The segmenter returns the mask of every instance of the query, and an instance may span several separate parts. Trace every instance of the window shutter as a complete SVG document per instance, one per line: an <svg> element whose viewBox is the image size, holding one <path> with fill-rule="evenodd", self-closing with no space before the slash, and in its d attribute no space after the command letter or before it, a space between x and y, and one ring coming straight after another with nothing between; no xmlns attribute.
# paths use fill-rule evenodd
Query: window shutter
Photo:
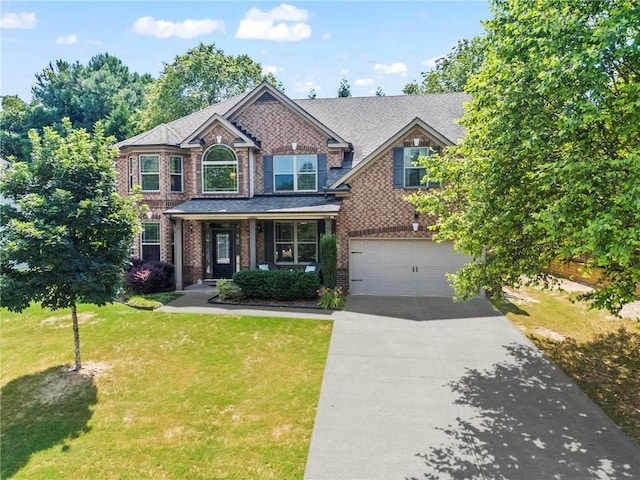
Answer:
<svg viewBox="0 0 640 480"><path fill-rule="evenodd" d="M273 182L273 155L264 155L263 158L264 183L264 193L273 193L274 189Z"/></svg>
<svg viewBox="0 0 640 480"><path fill-rule="evenodd" d="M265 262L274 263L274 221L265 221L264 224L265 253Z"/></svg>
<svg viewBox="0 0 640 480"><path fill-rule="evenodd" d="M318 154L317 160L318 162L318 191L322 190L326 187L327 179L327 154Z"/></svg>
<svg viewBox="0 0 640 480"><path fill-rule="evenodd" d="M394 188L404 188L404 167L403 163L404 159L404 149L401 147L394 147L393 152L393 184Z"/></svg>

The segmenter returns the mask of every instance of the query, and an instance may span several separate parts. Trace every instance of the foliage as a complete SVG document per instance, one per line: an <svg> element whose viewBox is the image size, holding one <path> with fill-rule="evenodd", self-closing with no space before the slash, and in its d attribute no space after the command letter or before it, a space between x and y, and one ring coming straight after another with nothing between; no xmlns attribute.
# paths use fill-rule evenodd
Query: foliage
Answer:
<svg viewBox="0 0 640 480"><path fill-rule="evenodd" d="M12 161L18 161L29 162L31 155L31 143L27 133L34 128L39 129L43 126L54 123L53 112L37 102L26 103L16 96L2 96L2 111L0 111L0 157Z"/></svg>
<svg viewBox="0 0 640 480"><path fill-rule="evenodd" d="M259 298L281 300L287 300L310 299L315 298L320 285L318 274L314 272L306 272L299 270L290 271L286 270L243 270L234 274L233 280L240 288L244 296L250 298Z"/></svg>
<svg viewBox="0 0 640 480"><path fill-rule="evenodd" d="M351 97L350 85L347 79L343 77L340 83L337 94L338 97Z"/></svg>
<svg viewBox="0 0 640 480"><path fill-rule="evenodd" d="M98 123L92 135L81 129L72 129L69 119L62 122L65 130L62 135L45 126L43 138L33 130L30 135L33 146L33 161L29 164L18 162L4 172L0 182L0 193L12 203L2 205L2 227L0 231L0 304L18 313L28 307L31 302L40 302L43 307L53 309L72 308L76 350L76 368L80 369L79 341L75 308L78 301L100 305L113 301L120 287L122 271L127 264L132 241L139 228L138 212L135 203L138 197L122 198L116 192L116 175L114 162L117 152L112 146L113 138L105 136L102 126Z"/></svg>
<svg viewBox="0 0 640 480"><path fill-rule="evenodd" d="M317 97L317 93L315 89L316 88L311 88L308 94L308 99L316 99Z"/></svg>
<svg viewBox="0 0 640 480"><path fill-rule="evenodd" d="M218 291L218 295L221 300L240 300L244 296L241 289L233 282L229 280L225 279L221 279L216 282L216 286Z"/></svg>
<svg viewBox="0 0 640 480"><path fill-rule="evenodd" d="M215 44L205 45L201 44L183 54L175 57L174 62L165 66L158 80L150 85L146 97L146 104L141 115L142 129L150 129L161 123L166 123L252 89L266 80L277 87L282 88L273 74L263 75L261 65L255 62L246 54L236 55L225 55L223 50L216 48Z"/></svg>
<svg viewBox="0 0 640 480"><path fill-rule="evenodd" d="M133 259L125 277L125 290L130 293L139 294L148 294L158 292L170 291L175 288L174 279L174 265L165 262L155 261L146 261L139 259Z"/></svg>
<svg viewBox="0 0 640 480"><path fill-rule="evenodd" d="M68 348L67 330L62 327L69 321L69 310L51 313L35 305L20 314L0 310L1 398L0 477L13 479L80 478L88 480L165 477L174 479L249 478L295 479L303 476L333 322L143 311L115 303L105 307L81 306L84 336L91 339L84 350L87 372L71 373L62 367Z"/></svg>
<svg viewBox="0 0 640 480"><path fill-rule="evenodd" d="M318 303L319 306L325 309L343 309L346 301L346 297L344 293L340 287L334 288L323 288L318 291L319 298Z"/></svg>
<svg viewBox="0 0 640 480"><path fill-rule="evenodd" d="M114 135L118 141L138 133L135 128L136 118L133 112L142 106L145 89L152 81L149 74L142 75L131 73L121 60L107 53L102 53L91 58L86 66L76 62L71 64L60 59L52 63L40 73L36 75L36 82L32 89L34 101L39 103L46 109L50 110L51 119L57 123L64 117L69 117L74 127L91 130L97 121L103 121L106 135Z"/></svg>
<svg viewBox="0 0 640 480"><path fill-rule="evenodd" d="M554 258L569 259L585 255L588 266L603 267L604 276L600 288L583 296L594 306L615 312L634 298L635 285L640 281L640 92L640 44L634 36L640 29L640 6L630 0L582 2L571 6L561 0L541 0L533 4L514 1L493 2L494 18L486 23L487 31L485 58L479 73L468 82L466 88L473 96L462 122L467 131L465 141L442 157L423 159L431 177L445 186L407 197L422 212L438 215L437 238L454 240L457 248L474 259L455 276L454 287L461 298L474 297L481 287L500 296L502 285L518 285L524 273L533 284L548 279L543 272Z"/></svg>
<svg viewBox="0 0 640 480"><path fill-rule="evenodd" d="M325 286L331 289L335 288L337 283L337 240L335 235L331 234L322 234L320 240L320 253L321 269L323 277L323 282Z"/></svg>
<svg viewBox="0 0 640 480"><path fill-rule="evenodd" d="M155 300L153 300L141 295L135 295L126 299L124 303L128 306L139 309L146 310L154 310L161 307L163 304Z"/></svg>
<svg viewBox="0 0 640 480"><path fill-rule="evenodd" d="M602 408L623 431L640 443L640 369L640 334L630 332L621 327L618 331L599 335L591 341L580 343L571 338L559 342L548 338L533 336L532 340L550 359L575 380L579 387Z"/></svg>
<svg viewBox="0 0 640 480"><path fill-rule="evenodd" d="M376 92L375 90L375 95L378 96L385 96L385 94L382 88L381 87L377 87Z"/></svg>
<svg viewBox="0 0 640 480"><path fill-rule="evenodd" d="M436 60L435 68L422 73L423 80L419 85L415 80L403 88L403 94L422 94L452 92L463 92L468 79L479 71L484 57L484 38L476 36L470 40L460 39L449 54Z"/></svg>

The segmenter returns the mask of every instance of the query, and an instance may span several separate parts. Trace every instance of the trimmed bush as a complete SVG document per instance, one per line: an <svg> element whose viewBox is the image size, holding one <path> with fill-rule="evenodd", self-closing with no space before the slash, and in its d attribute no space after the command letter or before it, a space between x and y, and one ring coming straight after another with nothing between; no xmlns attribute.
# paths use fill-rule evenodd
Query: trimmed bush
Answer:
<svg viewBox="0 0 640 480"><path fill-rule="evenodd" d="M221 279L217 281L216 286L218 291L218 295L221 300L239 300L243 298L243 294L240 288L233 282L229 280L225 279Z"/></svg>
<svg viewBox="0 0 640 480"><path fill-rule="evenodd" d="M239 286L244 296L252 298L258 298L280 300L287 300L310 299L315 298L320 285L318 274L314 272L295 271L283 270L243 270L234 274L233 279L234 283Z"/></svg>
<svg viewBox="0 0 640 480"><path fill-rule="evenodd" d="M320 240L320 258L321 268L323 275L324 286L330 289L335 289L337 282L337 243L336 236L332 234L322 234Z"/></svg>
<svg viewBox="0 0 640 480"><path fill-rule="evenodd" d="M124 286L126 291L131 294L145 294L175 290L174 269L173 265L164 262L152 261L146 261L139 259L132 259L131 266L125 276Z"/></svg>

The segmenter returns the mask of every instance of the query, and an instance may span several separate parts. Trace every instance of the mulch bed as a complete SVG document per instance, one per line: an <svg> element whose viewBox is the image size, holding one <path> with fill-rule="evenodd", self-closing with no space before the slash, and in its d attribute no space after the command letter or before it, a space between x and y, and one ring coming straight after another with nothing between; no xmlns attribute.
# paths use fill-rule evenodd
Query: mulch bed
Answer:
<svg viewBox="0 0 640 480"><path fill-rule="evenodd" d="M208 303L226 305L259 307L292 308L297 308L323 310L322 308L317 305L317 299L284 301L256 298L248 298L236 301L228 299L229 300L222 300L216 295L208 300Z"/></svg>

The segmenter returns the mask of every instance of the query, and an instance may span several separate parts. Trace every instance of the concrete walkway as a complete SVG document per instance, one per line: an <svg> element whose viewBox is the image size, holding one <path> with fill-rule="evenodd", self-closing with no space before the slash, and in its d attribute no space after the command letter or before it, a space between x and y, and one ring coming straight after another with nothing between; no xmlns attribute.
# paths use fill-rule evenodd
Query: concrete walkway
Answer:
<svg viewBox="0 0 640 480"><path fill-rule="evenodd" d="M345 311L336 316L305 475L305 480L474 479L640 479L640 448L625 435L561 372L549 363L535 347L503 316L482 299L456 304L449 299L349 296Z"/></svg>

